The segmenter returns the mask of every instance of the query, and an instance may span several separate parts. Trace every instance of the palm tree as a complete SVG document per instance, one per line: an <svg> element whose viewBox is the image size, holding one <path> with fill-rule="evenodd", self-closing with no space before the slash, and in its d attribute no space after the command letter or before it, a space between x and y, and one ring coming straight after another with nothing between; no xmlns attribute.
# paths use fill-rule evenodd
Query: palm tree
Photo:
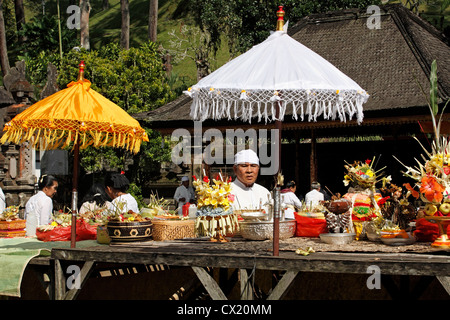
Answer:
<svg viewBox="0 0 450 320"><path fill-rule="evenodd" d="M158 0L150 0L149 13L148 32L148 36L151 41L156 42L157 40L157 29L158 9Z"/></svg>
<svg viewBox="0 0 450 320"><path fill-rule="evenodd" d="M80 0L80 29L81 47L87 49L85 50L90 50L89 27L89 13L90 15L91 6L89 0Z"/></svg>
<svg viewBox="0 0 450 320"><path fill-rule="evenodd" d="M0 64L2 71L2 75L4 76L8 74L10 69L9 61L8 56L6 38L6 32L3 14L3 0L0 0Z"/></svg>
<svg viewBox="0 0 450 320"><path fill-rule="evenodd" d="M128 48L129 50L129 33L130 25L129 4L129 0L121 0L121 13L122 19L121 30L121 34L120 43L122 48L127 50Z"/></svg>
<svg viewBox="0 0 450 320"><path fill-rule="evenodd" d="M17 32L19 32L22 30L23 26L25 23L25 14L23 0L15 0L14 3L15 7L15 11L16 25ZM25 40L23 36L19 36L19 41L21 44Z"/></svg>

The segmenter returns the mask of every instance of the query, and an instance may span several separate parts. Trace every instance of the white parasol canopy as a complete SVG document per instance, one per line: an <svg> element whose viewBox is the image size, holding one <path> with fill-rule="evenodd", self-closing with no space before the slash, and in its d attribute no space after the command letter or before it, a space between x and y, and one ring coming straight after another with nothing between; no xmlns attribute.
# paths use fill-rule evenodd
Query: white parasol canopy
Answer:
<svg viewBox="0 0 450 320"><path fill-rule="evenodd" d="M316 121L322 114L324 119L334 120L338 117L342 122L356 116L358 124L363 121L363 105L367 100L369 96L358 84L325 59L289 36L286 23L281 31L274 32L264 41L221 67L184 92L192 97L191 114L192 119L202 121L208 119L239 119L250 122L256 116L259 123L264 117L264 121L283 120L287 107L292 109L292 117L296 120L307 117L308 121ZM276 105L279 101L280 113L276 118Z"/></svg>

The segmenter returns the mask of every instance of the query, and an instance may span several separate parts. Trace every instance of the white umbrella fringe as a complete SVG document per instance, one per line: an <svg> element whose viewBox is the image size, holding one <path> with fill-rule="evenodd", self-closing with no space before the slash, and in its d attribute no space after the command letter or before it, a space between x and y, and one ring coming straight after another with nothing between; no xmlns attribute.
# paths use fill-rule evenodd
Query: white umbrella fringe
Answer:
<svg viewBox="0 0 450 320"><path fill-rule="evenodd" d="M207 119L212 119L217 120L225 118L232 119L240 119L247 122L251 122L252 118L256 117L260 122L263 117L266 123L272 121L278 120L282 121L285 116L287 107L291 106L293 120L298 118L299 111L301 120L308 114L308 121L317 121L322 114L324 119L330 119L335 120L337 116L343 122L347 121L347 115L350 120L356 115L357 122L361 123L363 119L363 109L362 105L367 101L368 95L365 91L343 90L316 90L312 91L308 90L281 90L280 93L269 90L246 90L245 95L239 90L230 90L194 88L190 93L193 100L191 111L191 119L203 121ZM276 108L278 103L280 103L280 113L278 119L276 116Z"/></svg>

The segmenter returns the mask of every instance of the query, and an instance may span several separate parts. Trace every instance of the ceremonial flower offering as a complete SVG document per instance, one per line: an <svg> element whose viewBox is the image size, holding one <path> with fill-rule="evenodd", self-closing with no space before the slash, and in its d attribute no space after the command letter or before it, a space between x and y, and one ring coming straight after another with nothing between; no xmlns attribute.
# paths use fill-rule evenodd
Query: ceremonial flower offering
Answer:
<svg viewBox="0 0 450 320"><path fill-rule="evenodd" d="M435 206L439 207L442 202L450 202L450 173L448 165L448 153L450 150L448 143L442 143L442 148L446 148L438 151L434 146L432 153L426 152L428 159L425 158L425 163L418 163L418 167L411 167L404 165L408 170L403 172L404 175L411 178L416 181L415 185L405 184L406 189L415 197L419 198L424 202L431 205L429 207ZM433 213L437 211L436 209Z"/></svg>
<svg viewBox="0 0 450 320"><path fill-rule="evenodd" d="M373 167L374 160L367 159L366 162L356 161L352 164L347 163L347 164L343 166L347 169L347 173L344 177L343 182L345 186L349 186L365 188L374 188L377 182L383 181L383 186L391 181L391 177L380 177L380 172L386 167L384 167L376 171Z"/></svg>
<svg viewBox="0 0 450 320"><path fill-rule="evenodd" d="M425 163L422 163L416 160L418 166L412 167L405 165L397 159L407 170L402 174L416 181L414 186L407 184L405 185L411 194L420 199L426 204L424 210L426 220L439 225L440 235L432 244L432 246L443 248L450 248L450 241L446 233L446 225L450 224L450 206L448 205L450 202L450 144L448 138L440 135L442 116L450 100L447 100L441 111L441 116L437 118L439 111L437 87L437 68L436 59L431 64L430 81L430 97L426 97L430 112L434 131L434 142L433 140L431 151L426 150L417 138L414 137L422 147L426 154L421 156Z"/></svg>
<svg viewBox="0 0 450 320"><path fill-rule="evenodd" d="M364 162L356 161L352 164L347 163L344 167L347 169L347 173L344 177L344 186L351 186L353 190L343 196L344 198L351 201L352 205L351 216L352 223L349 224L350 231L356 233L356 240L364 239L368 230L380 230L385 224L385 220L382 215L380 206L385 200L380 194L376 192L376 187L377 183L381 182L381 188L385 188L391 181L391 176L383 177L382 170L386 168L375 169L374 160L367 159Z"/></svg>
<svg viewBox="0 0 450 320"><path fill-rule="evenodd" d="M437 118L439 110L439 106L437 102L437 68L436 61L433 61L430 76L430 96L427 100L431 115L434 132L434 139L431 150L429 151L423 147L418 139L414 137L425 151L425 155L422 155L423 163L416 160L418 166L413 167L405 165L397 159L407 170L403 174L407 177L411 178L416 181L415 186L411 186L405 183L406 188L410 191L412 195L426 203L429 207L426 213L429 215L435 214L439 212L440 204L446 202L450 202L450 147L449 140L445 137L440 135L440 128L443 113L447 105L450 100L447 101L442 109L440 118Z"/></svg>
<svg viewBox="0 0 450 320"><path fill-rule="evenodd" d="M139 213L134 212L131 210L126 210L126 202L120 202L117 203L113 209L108 209L107 212L107 216L106 216L108 221L128 222L137 221L142 221L149 220L148 218L144 217Z"/></svg>
<svg viewBox="0 0 450 320"><path fill-rule="evenodd" d="M42 232L50 231L58 227L63 227L61 228L70 227L72 223L72 214L69 209L68 213L63 211L65 210L59 210L59 211L52 214L52 221L51 223L46 225L42 225L38 227L38 230Z"/></svg>
<svg viewBox="0 0 450 320"><path fill-rule="evenodd" d="M91 211L87 211L78 215L80 219L82 219L88 223L93 224L97 224L102 225L106 223L106 209L102 208L104 209L99 208Z"/></svg>
<svg viewBox="0 0 450 320"><path fill-rule="evenodd" d="M25 231L26 221L19 218L19 206L8 206L0 215L0 237L18 237L25 236Z"/></svg>
<svg viewBox="0 0 450 320"><path fill-rule="evenodd" d="M196 229L199 235L206 235L217 241L226 241L225 236L233 233L239 229L237 215L233 213L232 206L235 197L231 193L231 177L223 179L222 174L217 174L216 179L212 179L212 184L209 178L205 175L201 181L194 176L193 184L196 190L197 196L197 214Z"/></svg>
<svg viewBox="0 0 450 320"><path fill-rule="evenodd" d="M171 219L179 218L174 212L168 209L170 202L164 198L160 198L152 193L150 196L149 202L146 207L141 208L140 215L145 218L152 219L156 217L159 218L164 218Z"/></svg>
<svg viewBox="0 0 450 320"><path fill-rule="evenodd" d="M207 176L204 176L202 180L198 180L194 175L194 179L193 184L196 190L198 196L198 200L197 204L198 208L197 215L222 215L231 213L231 205L234 200L234 195L230 194L231 188L231 179L224 181L221 177L220 173L215 179L212 179L212 184Z"/></svg>
<svg viewBox="0 0 450 320"><path fill-rule="evenodd" d="M45 225L41 225L37 227L36 232L36 236L38 240L46 242L51 241L69 241L71 238L72 214L71 210L66 208L53 213L51 223ZM97 234L96 229L90 222L82 218L76 220L76 241L87 240L94 240Z"/></svg>
<svg viewBox="0 0 450 320"><path fill-rule="evenodd" d="M19 218L19 207L17 206L10 206L6 208L5 209L0 215L0 221L11 221L18 220Z"/></svg>

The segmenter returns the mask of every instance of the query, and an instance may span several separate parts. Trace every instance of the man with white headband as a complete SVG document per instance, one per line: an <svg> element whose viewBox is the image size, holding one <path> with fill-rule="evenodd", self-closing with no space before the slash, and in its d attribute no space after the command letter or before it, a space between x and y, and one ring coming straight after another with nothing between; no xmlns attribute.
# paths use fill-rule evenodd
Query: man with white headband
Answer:
<svg viewBox="0 0 450 320"><path fill-rule="evenodd" d="M259 171L259 159L256 153L252 149L247 149L236 153L233 168L236 178L231 184L231 192L235 197L233 204L233 210L256 210L262 208L268 213L268 208L266 205L271 198L270 192L264 187L256 183Z"/></svg>
<svg viewBox="0 0 450 320"><path fill-rule="evenodd" d="M193 189L189 184L189 179L186 175L181 178L181 184L176 190L174 196L174 198L178 205L178 209L188 202L191 202L195 200L195 194Z"/></svg>

